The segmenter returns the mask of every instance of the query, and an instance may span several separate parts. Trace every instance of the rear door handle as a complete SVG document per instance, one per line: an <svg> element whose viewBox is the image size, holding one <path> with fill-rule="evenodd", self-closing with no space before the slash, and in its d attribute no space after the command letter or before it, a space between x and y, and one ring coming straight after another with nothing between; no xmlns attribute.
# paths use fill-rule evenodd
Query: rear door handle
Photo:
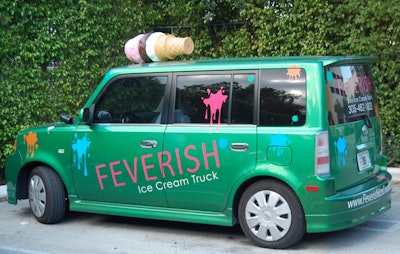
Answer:
<svg viewBox="0 0 400 254"><path fill-rule="evenodd" d="M156 148L158 143L156 142L158 141L152 140L144 140L142 141L141 142L141 147L144 148Z"/></svg>
<svg viewBox="0 0 400 254"><path fill-rule="evenodd" d="M250 146L246 143L232 143L231 146L231 150L236 151L247 151L249 147Z"/></svg>

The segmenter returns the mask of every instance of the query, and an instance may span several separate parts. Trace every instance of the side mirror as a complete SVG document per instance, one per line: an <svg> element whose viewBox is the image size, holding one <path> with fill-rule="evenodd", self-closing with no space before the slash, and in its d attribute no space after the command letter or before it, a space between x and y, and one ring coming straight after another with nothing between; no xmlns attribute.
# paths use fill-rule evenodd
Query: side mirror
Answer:
<svg viewBox="0 0 400 254"><path fill-rule="evenodd" d="M82 122L83 124L92 125L93 123L93 119L94 109L95 105L93 104L88 108L84 108L83 113L82 120L84 121Z"/></svg>
<svg viewBox="0 0 400 254"><path fill-rule="evenodd" d="M68 115L69 114L63 113L60 115L60 121L65 123L68 124L72 124L73 122L73 118Z"/></svg>

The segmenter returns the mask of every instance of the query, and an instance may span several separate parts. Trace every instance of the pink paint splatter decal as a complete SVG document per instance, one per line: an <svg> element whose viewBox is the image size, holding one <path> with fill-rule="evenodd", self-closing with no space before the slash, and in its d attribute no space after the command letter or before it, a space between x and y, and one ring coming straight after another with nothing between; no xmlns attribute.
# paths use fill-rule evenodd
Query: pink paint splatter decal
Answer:
<svg viewBox="0 0 400 254"><path fill-rule="evenodd" d="M207 92L209 96L210 97L206 98L202 97L203 103L205 104L206 108L205 115L205 119L209 119L207 118L210 117L210 125L213 125L213 121L217 120L216 119L217 111L218 113L218 120L217 131L220 125L221 119L222 104L226 102L226 100L228 97L228 95L224 95L224 89L225 88L221 87L222 88L215 93L212 93L210 89L207 89Z"/></svg>

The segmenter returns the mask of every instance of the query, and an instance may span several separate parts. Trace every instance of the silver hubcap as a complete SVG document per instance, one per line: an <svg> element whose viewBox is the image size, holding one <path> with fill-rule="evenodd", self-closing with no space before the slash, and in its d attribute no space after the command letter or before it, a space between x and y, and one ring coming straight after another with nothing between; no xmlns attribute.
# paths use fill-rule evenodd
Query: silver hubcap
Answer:
<svg viewBox="0 0 400 254"><path fill-rule="evenodd" d="M265 241L276 241L285 236L290 228L292 220L291 210L287 201L279 194L273 191L264 190L256 193L247 202L245 214L247 224L252 233L258 238Z"/></svg>
<svg viewBox="0 0 400 254"><path fill-rule="evenodd" d="M33 212L36 217L41 217L44 215L46 203L46 192L43 181L42 180L39 176L35 175L31 178L29 186L29 199L31 208Z"/></svg>

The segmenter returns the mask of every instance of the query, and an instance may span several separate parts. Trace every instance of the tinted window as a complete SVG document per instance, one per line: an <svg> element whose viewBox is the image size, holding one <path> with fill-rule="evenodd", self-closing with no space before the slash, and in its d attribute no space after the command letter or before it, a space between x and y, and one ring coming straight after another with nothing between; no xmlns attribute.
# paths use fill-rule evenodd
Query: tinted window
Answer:
<svg viewBox="0 0 400 254"><path fill-rule="evenodd" d="M355 66L344 66L327 68L326 73L327 87L326 87L328 96L327 100L328 106L328 113L329 123L332 125L355 121L367 116L371 117L376 115L377 107L377 100L375 94L370 68L367 66L357 65Z"/></svg>
<svg viewBox="0 0 400 254"><path fill-rule="evenodd" d="M253 124L254 99L254 94L255 74L236 74L234 75L232 91L233 90L232 98L231 123L236 124Z"/></svg>
<svg viewBox="0 0 400 254"><path fill-rule="evenodd" d="M254 100L254 86L255 74L208 74L204 75L184 75L177 77L176 98L175 102L174 123L203 123L214 124L223 123L250 124L253 122Z"/></svg>
<svg viewBox="0 0 400 254"><path fill-rule="evenodd" d="M159 123L162 110L163 98L165 91L167 81L167 77L131 77L127 78L121 78L114 81L108 86L96 104L95 109L94 122L99 123Z"/></svg>
<svg viewBox="0 0 400 254"><path fill-rule="evenodd" d="M304 125L306 116L306 83L305 70L295 67L287 69L270 69L261 71L260 90L260 107L259 124L262 126L293 126Z"/></svg>

